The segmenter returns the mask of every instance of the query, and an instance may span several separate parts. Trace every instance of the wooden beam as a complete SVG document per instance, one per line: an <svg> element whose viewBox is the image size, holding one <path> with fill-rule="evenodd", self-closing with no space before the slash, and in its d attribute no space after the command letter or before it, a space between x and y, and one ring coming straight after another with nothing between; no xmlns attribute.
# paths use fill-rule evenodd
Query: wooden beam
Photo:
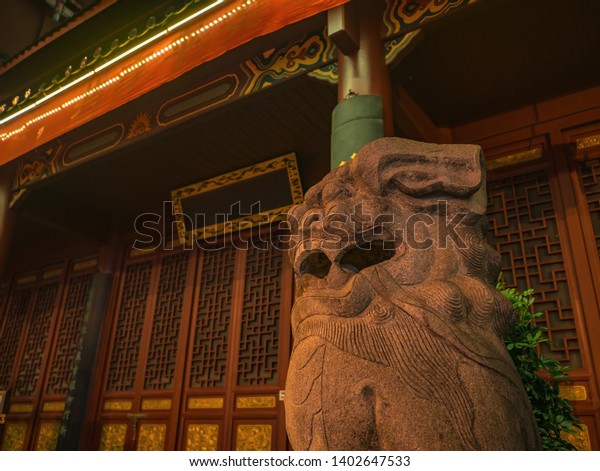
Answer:
<svg viewBox="0 0 600 471"><path fill-rule="evenodd" d="M452 143L452 135L450 129L437 127L430 118L414 100L410 94L401 85L395 85L394 90L393 105L394 121L395 125L404 133L407 138L422 141L440 143Z"/></svg>
<svg viewBox="0 0 600 471"><path fill-rule="evenodd" d="M344 55L350 55L357 51L360 46L360 35L358 14L356 10L356 2L350 2L328 10L327 35Z"/></svg>

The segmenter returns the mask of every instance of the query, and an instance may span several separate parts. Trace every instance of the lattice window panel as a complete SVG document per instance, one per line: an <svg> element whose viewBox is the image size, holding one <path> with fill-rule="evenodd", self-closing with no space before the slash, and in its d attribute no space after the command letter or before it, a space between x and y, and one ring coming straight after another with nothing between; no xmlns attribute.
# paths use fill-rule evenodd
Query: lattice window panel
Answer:
<svg viewBox="0 0 600 471"><path fill-rule="evenodd" d="M176 365L178 341L183 311L183 304L190 257L188 251L162 259L156 305L154 310L152 331L145 374L144 389L151 390L173 389Z"/></svg>
<svg viewBox="0 0 600 471"><path fill-rule="evenodd" d="M81 328L93 274L86 274L73 277L69 282L58 332L55 343L55 347L46 389L47 394L67 394L72 375L73 365L81 333Z"/></svg>
<svg viewBox="0 0 600 471"><path fill-rule="evenodd" d="M282 263L283 252L269 244L253 245L248 251L247 256L241 327L241 331L237 385L264 385L277 383L279 330Z"/></svg>
<svg viewBox="0 0 600 471"><path fill-rule="evenodd" d="M600 157L582 162L580 167L581 171L581 177L582 189L585 194L588 206L590 216L595 236L596 246L600 257Z"/></svg>
<svg viewBox="0 0 600 471"><path fill-rule="evenodd" d="M507 287L517 287L520 291L533 287L536 297L535 309L543 313L540 323L547 327L552 346L542 346L542 353L574 368L582 367L580 349L567 282L562 251L558 233L554 207L547 176L543 170L496 180L488 184L488 218L490 222L489 240L502 257L503 278Z"/></svg>
<svg viewBox="0 0 600 471"><path fill-rule="evenodd" d="M0 340L0 389L5 390L9 388L9 383L13 366L29 305L34 291L32 287L14 290L10 299L6 314L7 318Z"/></svg>
<svg viewBox="0 0 600 471"><path fill-rule="evenodd" d="M117 323L115 332L107 383L107 391L132 391L134 386L137 365L139 357L141 339L152 270L152 261L146 261L130 265L126 268L117 317Z"/></svg>
<svg viewBox="0 0 600 471"><path fill-rule="evenodd" d="M225 386L228 342L230 330L232 296L235 262L235 251L233 247L228 247L217 251L206 251L203 255L202 267L199 284L199 294L195 332L192 348L191 357L190 386L196 388L205 388Z"/></svg>
<svg viewBox="0 0 600 471"><path fill-rule="evenodd" d="M46 284L38 287L30 325L25 344L24 352L18 369L18 373L13 394L16 396L32 396L35 392L39 378L41 365L48 338L53 313L56 305L59 292L59 281Z"/></svg>

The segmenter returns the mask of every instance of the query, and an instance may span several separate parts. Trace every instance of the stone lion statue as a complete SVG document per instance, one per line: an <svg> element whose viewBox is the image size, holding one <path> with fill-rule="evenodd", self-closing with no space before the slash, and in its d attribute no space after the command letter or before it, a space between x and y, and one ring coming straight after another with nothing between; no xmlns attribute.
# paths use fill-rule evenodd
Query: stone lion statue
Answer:
<svg viewBox="0 0 600 471"><path fill-rule="evenodd" d="M287 378L285 406L288 436L295 450L540 450L540 439L524 388L502 339L515 319L511 303L495 289L501 258L486 242L486 202L484 161L480 147L472 145L436 145L395 138L381 138L362 148L351 162L332 171L306 194L305 202L292 208L288 215L292 236L291 256L296 276L296 301L291 315L294 344Z"/></svg>

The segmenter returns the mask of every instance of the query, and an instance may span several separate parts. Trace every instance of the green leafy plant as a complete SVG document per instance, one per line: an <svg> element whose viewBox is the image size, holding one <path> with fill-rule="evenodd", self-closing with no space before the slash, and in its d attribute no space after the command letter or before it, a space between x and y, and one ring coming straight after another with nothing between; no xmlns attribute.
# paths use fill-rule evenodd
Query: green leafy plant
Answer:
<svg viewBox="0 0 600 471"><path fill-rule="evenodd" d="M513 288L506 288L500 279L497 286L500 292L510 300L515 309L517 320L505 340L507 348L518 370L529 398L541 437L543 450L577 450L574 446L563 438L565 434L574 432L576 428L580 430L579 421L573 413L573 408L569 402L559 396L559 382L567 380L569 367L564 366L554 359L546 358L538 352L540 344L549 344L550 340L545 334L546 328L539 325L535 322L542 314L531 309L535 299L532 289L520 292Z"/></svg>

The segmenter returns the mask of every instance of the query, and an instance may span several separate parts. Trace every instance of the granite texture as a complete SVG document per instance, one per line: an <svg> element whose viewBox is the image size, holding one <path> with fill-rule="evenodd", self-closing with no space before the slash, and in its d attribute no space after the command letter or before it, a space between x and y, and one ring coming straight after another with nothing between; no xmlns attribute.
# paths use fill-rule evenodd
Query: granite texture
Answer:
<svg viewBox="0 0 600 471"><path fill-rule="evenodd" d="M502 339L515 319L511 304L494 288L500 267L500 256L486 243L485 195L485 171L481 148L473 145L439 145L385 137L364 146L351 162L330 172L322 181L307 192L304 204L293 207L288 216L293 236L290 251L296 276L296 299L292 314L294 344L287 379L285 405L288 436L295 450L540 450L539 436L524 388Z"/></svg>

